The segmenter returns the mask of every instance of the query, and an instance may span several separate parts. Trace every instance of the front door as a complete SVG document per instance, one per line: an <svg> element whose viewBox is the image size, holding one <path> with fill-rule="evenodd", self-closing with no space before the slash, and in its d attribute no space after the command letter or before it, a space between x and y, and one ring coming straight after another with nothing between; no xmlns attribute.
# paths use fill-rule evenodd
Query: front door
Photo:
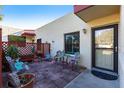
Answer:
<svg viewBox="0 0 124 93"><path fill-rule="evenodd" d="M92 29L92 66L96 68L105 70L110 71L112 71L118 73L118 25L116 24L112 25L106 26L95 28Z"/></svg>

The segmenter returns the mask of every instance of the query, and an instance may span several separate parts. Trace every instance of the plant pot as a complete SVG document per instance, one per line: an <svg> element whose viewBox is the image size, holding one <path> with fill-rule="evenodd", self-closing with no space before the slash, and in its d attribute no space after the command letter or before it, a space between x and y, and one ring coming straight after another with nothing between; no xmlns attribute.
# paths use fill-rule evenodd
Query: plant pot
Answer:
<svg viewBox="0 0 124 93"><path fill-rule="evenodd" d="M23 76L30 75L31 77L31 78L26 84L22 84L20 88L33 88L33 86L35 79L35 75L31 73L25 73L18 76Z"/></svg>
<svg viewBox="0 0 124 93"><path fill-rule="evenodd" d="M28 81L24 84L21 83L20 87L17 87L12 84L12 82L8 82L8 88L33 88L33 86L35 79L35 75L31 73L23 73L25 74L20 74L19 77L20 80L22 79L20 77L23 76L30 75L31 77L29 81Z"/></svg>

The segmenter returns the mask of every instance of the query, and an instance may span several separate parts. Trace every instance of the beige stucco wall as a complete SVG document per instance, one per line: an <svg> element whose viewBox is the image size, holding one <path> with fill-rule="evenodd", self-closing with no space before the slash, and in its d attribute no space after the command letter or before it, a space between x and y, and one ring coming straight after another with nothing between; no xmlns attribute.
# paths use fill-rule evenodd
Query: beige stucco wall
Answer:
<svg viewBox="0 0 124 93"><path fill-rule="evenodd" d="M119 39L119 67L120 81L120 87L123 87L124 89L124 5L122 6L121 7L121 15L120 26Z"/></svg>
<svg viewBox="0 0 124 93"><path fill-rule="evenodd" d="M87 24L74 14L71 13L71 14L66 15L46 25L36 30L36 35L37 39L40 38L42 38L42 42L46 42L46 41L50 43L51 43L51 52L53 56L57 53L55 52L59 50L64 50L64 33L68 33L73 32L80 31L80 48L81 60L80 64L88 68L89 69L91 69L91 30L89 26L87 25L89 24ZM83 29L85 29L83 28L87 29L87 33L85 35L82 30ZM52 41L55 41L53 44Z"/></svg>
<svg viewBox="0 0 124 93"><path fill-rule="evenodd" d="M97 27L102 26L108 24L106 25L110 24L117 23L120 21L120 13L115 13L117 14L114 14L107 16L101 18L95 19L87 23L92 27Z"/></svg>
<svg viewBox="0 0 124 93"><path fill-rule="evenodd" d="M31 43L32 43L33 39L35 42L35 36L26 36L26 42Z"/></svg>

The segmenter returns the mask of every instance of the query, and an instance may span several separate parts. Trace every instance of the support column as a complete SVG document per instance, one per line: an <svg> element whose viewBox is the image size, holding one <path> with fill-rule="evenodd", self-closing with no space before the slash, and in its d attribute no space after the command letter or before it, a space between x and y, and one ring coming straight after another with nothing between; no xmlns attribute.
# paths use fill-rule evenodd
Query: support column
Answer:
<svg viewBox="0 0 124 93"><path fill-rule="evenodd" d="M120 83L120 87L123 87L124 89L124 6L121 6L121 9L120 14L121 12L120 17L120 24L119 37L119 69Z"/></svg>

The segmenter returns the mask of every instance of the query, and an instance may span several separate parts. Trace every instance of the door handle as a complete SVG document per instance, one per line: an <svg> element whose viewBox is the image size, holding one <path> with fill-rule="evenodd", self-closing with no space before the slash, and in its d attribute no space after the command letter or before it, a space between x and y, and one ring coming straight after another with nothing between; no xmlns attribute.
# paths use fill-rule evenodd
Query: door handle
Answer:
<svg viewBox="0 0 124 93"><path fill-rule="evenodd" d="M116 46L115 48L115 52L118 52L118 47Z"/></svg>

